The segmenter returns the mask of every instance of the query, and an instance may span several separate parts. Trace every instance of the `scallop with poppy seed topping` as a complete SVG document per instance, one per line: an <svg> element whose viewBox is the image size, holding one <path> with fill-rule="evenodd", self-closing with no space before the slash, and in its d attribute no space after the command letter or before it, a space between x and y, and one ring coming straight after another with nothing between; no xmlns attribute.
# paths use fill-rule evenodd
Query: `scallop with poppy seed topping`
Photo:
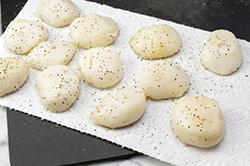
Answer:
<svg viewBox="0 0 250 166"><path fill-rule="evenodd" d="M173 129L177 136L178 136L179 140L186 144L202 148L207 148L216 145L223 139L225 131L225 120L224 118L218 102L211 98L203 96L189 96L187 97L183 97L176 102L173 108L172 112L171 121Z"/></svg>
<svg viewBox="0 0 250 166"><path fill-rule="evenodd" d="M142 115L143 115L146 108L146 98L145 93L143 89L139 87L131 85L127 85L127 86L120 87L115 89L113 89L105 95L102 99L100 103L92 114L92 119L95 124L103 126L114 129L124 127L133 123L140 119Z"/></svg>
<svg viewBox="0 0 250 166"><path fill-rule="evenodd" d="M31 50L27 56L26 61L28 65L39 70L43 70L51 66L56 65L67 65L69 62L73 57L76 51L77 47L73 42L69 41L45 41L36 46L35 48Z"/></svg>
<svg viewBox="0 0 250 166"><path fill-rule="evenodd" d="M20 57L7 57L5 58L0 58L0 97L1 97L10 93L16 91L24 84L27 79L29 74L29 70L27 65L25 61Z"/></svg>
<svg viewBox="0 0 250 166"><path fill-rule="evenodd" d="M179 66L175 64L172 62L164 60L159 60L151 62L144 68L144 69L139 81L139 86L145 90L146 94L146 96L151 98L154 99L164 99L181 97L189 88L189 78L185 70L184 70Z"/></svg>
<svg viewBox="0 0 250 166"><path fill-rule="evenodd" d="M118 54L115 48L111 46L106 46L108 47L103 47L93 48L83 52L80 56L79 61L80 70L86 82L90 83L89 84L98 88L108 88L116 84L122 79L123 75L123 71L121 63L119 59Z"/></svg>
<svg viewBox="0 0 250 166"><path fill-rule="evenodd" d="M70 33L73 40L80 47L87 49L95 47L102 47L107 46L113 43L116 39L119 33L119 28L116 22L112 19L111 18L100 15L95 14L91 14L86 16L80 17L76 19L71 23L70 28Z"/></svg>
<svg viewBox="0 0 250 166"><path fill-rule="evenodd" d="M26 54L32 49L40 43L46 40L47 40L48 36L49 35L47 30L43 24L41 23L31 21L23 19L15 19L9 24L4 35L5 35L5 43L7 48L13 52L17 54Z"/></svg>
<svg viewBox="0 0 250 166"><path fill-rule="evenodd" d="M71 107L76 100L78 96L80 89L80 78L77 72L71 68L67 66L63 65L55 65L50 67L49 67L41 72L38 76L36 81L39 94L41 98L42 104L49 110L53 112L61 112L65 111Z"/></svg>
<svg viewBox="0 0 250 166"><path fill-rule="evenodd" d="M154 25L147 27L145 27L140 30L131 38L130 43L130 44L133 49L138 55L144 59L159 59L172 56L179 51L179 50L181 46L182 42L181 38L179 34L175 29L170 26L163 24L159 24L161 25Z"/></svg>
<svg viewBox="0 0 250 166"><path fill-rule="evenodd" d="M227 30L221 30L218 30L211 32L209 40L206 43L203 50L201 58L201 62L204 67L209 70L219 75L229 75L235 72L241 66L242 60L242 52L239 43L237 39L232 32L231 32Z"/></svg>
<svg viewBox="0 0 250 166"><path fill-rule="evenodd" d="M80 10L72 1L68 0L41 0L37 8L37 15L45 22L52 26L57 27L63 27L69 25L75 19L80 16Z"/></svg>

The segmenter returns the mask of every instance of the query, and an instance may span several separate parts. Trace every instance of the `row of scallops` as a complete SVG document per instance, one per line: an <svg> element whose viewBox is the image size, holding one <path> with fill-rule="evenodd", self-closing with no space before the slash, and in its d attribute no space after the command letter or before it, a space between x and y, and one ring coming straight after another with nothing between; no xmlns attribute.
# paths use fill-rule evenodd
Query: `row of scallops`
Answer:
<svg viewBox="0 0 250 166"><path fill-rule="evenodd" d="M8 49L17 54L27 55L25 62L20 56L16 57L0 58L0 65L1 75L0 84L1 88L0 92L0 96L3 96L19 89L28 77L29 71L26 63L31 67L42 71L37 78L37 86L43 105L48 109L54 112L62 112L70 108L77 98L80 90L80 78L77 73L70 67L66 66L72 58L77 50L77 46L88 50L81 53L79 60L79 68L86 82L97 88L110 88L119 82L123 76L122 64L114 47L110 46L116 39L119 33L119 28L114 20L110 18L94 14L80 17L80 9L69 0L42 0L37 7L37 14L45 23L58 28L69 25L71 37L74 42L68 41L46 41L49 35L47 30L43 24L22 19L15 19L9 25L5 33L5 44ZM177 101L173 109L171 119L174 130L181 141L187 144L202 147L209 147L218 144L224 136L225 122L221 111L218 102L210 98L201 96L182 97L184 93L189 89L189 78L186 71L172 62L164 60L156 60L172 56L180 50L182 42L179 34L175 29L167 25L153 25L140 30L130 39L130 44L135 53L144 59L148 59L155 60L148 64L144 69L137 87L133 85L120 87L112 90L104 96L100 103L92 114L92 120L96 124L111 128L118 128L126 126L135 122L140 119L146 109L146 97L158 100L183 97ZM201 61L204 67L219 75L227 75L236 71L241 64L242 58L241 50L238 42L234 35L230 32L225 30L218 30L211 33L210 37L205 46L201 57Z"/></svg>

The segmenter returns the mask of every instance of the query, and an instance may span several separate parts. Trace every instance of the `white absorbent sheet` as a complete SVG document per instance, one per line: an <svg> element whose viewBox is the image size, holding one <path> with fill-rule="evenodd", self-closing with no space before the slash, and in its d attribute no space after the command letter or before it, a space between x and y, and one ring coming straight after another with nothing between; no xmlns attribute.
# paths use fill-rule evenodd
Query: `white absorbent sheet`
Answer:
<svg viewBox="0 0 250 166"><path fill-rule="evenodd" d="M26 113L31 116L36 116L72 129L98 137L158 159L176 165L250 165L250 98L250 43L244 40L238 39L243 53L243 61L241 66L238 71L228 76L219 76L205 69L200 62L200 58L203 47L209 37L209 32L168 21L126 11L82 0L72 0L81 10L81 16L95 13L105 16L110 17L116 21L120 29L119 35L117 39L112 45L117 49L124 71L124 77L114 88L126 85L137 85L144 67L151 61L142 59L137 55L133 51L129 44L130 38L140 29L147 26L159 24L166 24L176 29L182 38L182 46L180 51L175 55L166 59L179 65L188 72L190 80L190 88L184 96L202 95L213 98L219 102L226 121L226 129L225 136L221 143L212 148L204 149L188 146L179 141L172 129L170 119L173 106L178 99L161 100L160 101L147 99L147 109L141 119L132 125L124 128L114 130L95 125L91 119L91 114L101 99L110 89L101 90L93 87L86 83L82 77L79 97L72 107L68 111L61 113L53 113L45 109L42 104L36 86L36 78L40 71L30 68L29 78L21 88L21 89L4 97L0 98L0 105ZM36 0L29 0L17 17L29 20L42 22L36 14L36 7L40 1ZM67 40L72 41L68 27L60 28L54 28L45 23L42 23L48 28L49 34L49 40ZM3 34L0 39L0 57L18 56L6 48ZM80 73L78 64L79 54L85 49L79 49L74 57L68 65Z"/></svg>

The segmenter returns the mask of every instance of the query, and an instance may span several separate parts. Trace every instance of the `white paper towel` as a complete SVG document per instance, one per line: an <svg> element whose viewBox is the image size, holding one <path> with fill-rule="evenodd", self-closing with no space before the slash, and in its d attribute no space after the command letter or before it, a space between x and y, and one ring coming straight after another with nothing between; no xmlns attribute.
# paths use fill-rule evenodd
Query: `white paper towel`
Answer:
<svg viewBox="0 0 250 166"><path fill-rule="evenodd" d="M165 100L158 101L152 100L147 100L147 108L145 113L139 121L131 126L124 128L113 130L94 125L91 119L91 113L102 97L106 94L108 90L100 90L89 85L82 80L81 85L81 92L78 99L72 107L68 111L61 113L53 113L47 110L42 106L35 83L39 71L30 68L30 74L27 81L20 90L4 97L0 98L0 105L15 109L62 125L70 128L102 138L172 164L177 165L249 165L250 163L250 99L250 72L250 57L248 54L250 51L250 43L243 40L239 40L243 54L243 63L239 70L233 74L228 76L219 76L204 69L200 62L200 56L202 48L209 36L209 32L178 24L172 22L117 9L107 6L81 0L73 0L74 3L81 8L81 16L95 13L113 18L117 23L120 28L120 33L117 39L113 45L119 52L119 56L123 65L124 75L122 81L113 88L125 85L137 84L143 69L150 61L139 58L132 50L128 42L137 31L143 27L158 24L166 24L175 28L179 33L183 42L180 52L167 60L172 61L176 63L186 70L190 78L191 85L189 90L184 96L195 95L202 95L211 97L218 101L225 117L226 123L226 133L224 138L219 145L208 149L201 149L185 145L179 141L172 129L170 121L171 111L173 106L177 99ZM34 21L42 22L36 15L35 9L39 2L38 0L29 0L17 17ZM69 27L61 28L54 28L44 23L49 31L49 40L72 40L69 33ZM0 57L17 56L5 48L4 35L0 38ZM69 64L69 66L78 71L78 58L83 49L79 49L75 56Z"/></svg>

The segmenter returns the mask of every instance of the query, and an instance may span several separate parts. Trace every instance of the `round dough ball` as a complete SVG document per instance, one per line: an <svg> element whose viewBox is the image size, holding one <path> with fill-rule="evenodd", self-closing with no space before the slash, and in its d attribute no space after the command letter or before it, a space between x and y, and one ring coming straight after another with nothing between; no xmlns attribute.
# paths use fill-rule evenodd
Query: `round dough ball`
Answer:
<svg viewBox="0 0 250 166"><path fill-rule="evenodd" d="M5 95L18 90L24 83L27 79L29 74L29 71L28 66L27 66L25 61L20 57L9 57L5 58L0 58L0 97L4 96Z"/></svg>
<svg viewBox="0 0 250 166"><path fill-rule="evenodd" d="M53 112L61 112L65 111L71 107L76 100L78 96L80 90L79 85L80 87L80 78L77 73L76 71L69 67L64 65L55 65L50 67L49 67L41 72L38 76L36 81L38 90L39 90L39 94L41 98L42 104L49 110Z"/></svg>
<svg viewBox="0 0 250 166"><path fill-rule="evenodd" d="M146 108L146 99L145 92L139 87L138 87L130 85L128 86L120 87L112 90L103 97L100 103L92 114L92 119L95 124L103 126L110 128L120 128L126 126L135 122L140 119L142 115L143 115Z"/></svg>
<svg viewBox="0 0 250 166"><path fill-rule="evenodd" d="M159 24L161 25L154 25L147 27L144 28L140 30L131 38L130 43L131 46L135 52L136 53L141 57L145 59L158 59L168 57L173 55L178 52L181 46L182 42L181 38L177 31L173 28L167 25Z"/></svg>
<svg viewBox="0 0 250 166"><path fill-rule="evenodd" d="M116 84L122 79L123 75L123 71L121 63L119 59L118 54L115 48L110 46L106 47L103 47L93 48L86 51L81 54L80 57L79 62L80 70L86 82L98 88L107 88L112 86Z"/></svg>
<svg viewBox="0 0 250 166"><path fill-rule="evenodd" d="M22 19L16 19L12 21L11 22L8 26L5 33L5 41L6 47L12 51L13 52L19 54L26 54L33 48L38 44L44 41L48 38L48 32L44 25L40 23L26 20Z"/></svg>
<svg viewBox="0 0 250 166"><path fill-rule="evenodd" d="M83 17L78 18L73 21L70 26L70 31L72 39L81 47L87 49L95 47L100 47L107 46L114 42L116 39L119 33L119 29L115 21L110 18L103 16L95 14L91 14Z"/></svg>
<svg viewBox="0 0 250 166"><path fill-rule="evenodd" d="M35 48L31 50L27 56L26 61L28 65L39 70L43 70L49 67L49 66L58 65L65 65L69 63L69 62L73 57L77 49L76 44L70 41L45 41L36 46Z"/></svg>
<svg viewBox="0 0 250 166"><path fill-rule="evenodd" d="M80 16L80 10L74 3L69 0L41 0L37 7L37 15L45 22L52 26L57 27L63 27L68 25L75 19Z"/></svg>
<svg viewBox="0 0 250 166"><path fill-rule="evenodd" d="M211 32L210 37L210 38L205 45L204 49L203 50L201 58L201 62L205 68L217 74L222 75L227 75L231 74L237 70L240 66L242 62L242 54L240 46L234 34L226 30L218 30Z"/></svg>
<svg viewBox="0 0 250 166"><path fill-rule="evenodd" d="M173 108L171 120L174 132L175 132L180 140L184 143L188 145L192 145L197 147L206 148L213 146L219 143L223 139L225 131L225 122L224 118L220 109L219 103L215 100L211 98L202 96L192 96L188 97L183 97L177 101Z"/></svg>
<svg viewBox="0 0 250 166"><path fill-rule="evenodd" d="M146 92L146 96L151 98L154 99L165 99L170 98L181 97L189 88L189 78L186 72L180 67L169 61L163 60L158 60L148 64L144 69L139 81L139 86L143 88Z"/></svg>

